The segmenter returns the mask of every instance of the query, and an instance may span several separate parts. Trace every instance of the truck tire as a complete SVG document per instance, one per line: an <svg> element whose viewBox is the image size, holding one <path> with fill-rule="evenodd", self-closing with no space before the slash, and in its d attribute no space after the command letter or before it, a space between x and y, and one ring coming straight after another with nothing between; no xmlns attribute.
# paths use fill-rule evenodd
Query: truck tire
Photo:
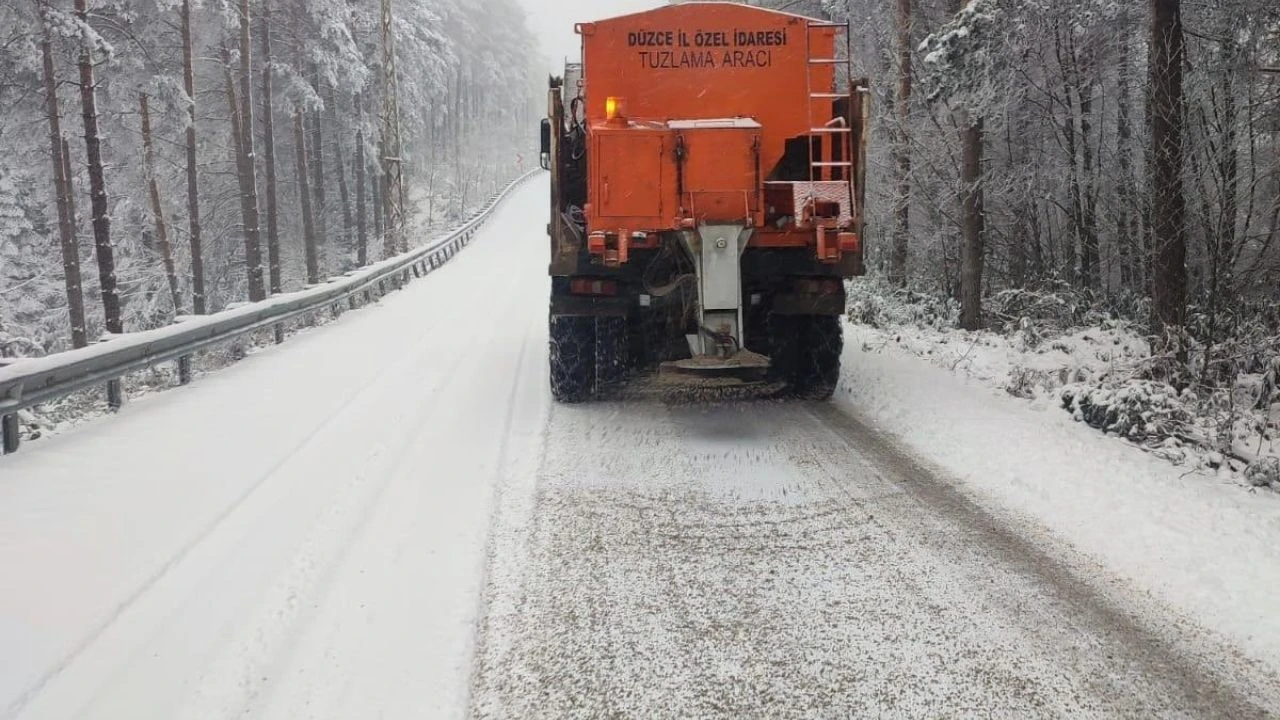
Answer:
<svg viewBox="0 0 1280 720"><path fill-rule="evenodd" d="M821 315L797 316L798 323L799 349L792 382L792 390L798 397L808 400L822 401L830 398L838 385L843 344L841 318L837 316Z"/></svg>
<svg viewBox="0 0 1280 720"><path fill-rule="evenodd" d="M629 339L627 317L596 317L595 322L595 355L594 359L595 389L597 396L621 382L626 377Z"/></svg>
<svg viewBox="0 0 1280 720"><path fill-rule="evenodd" d="M552 395L558 402L573 403L583 402L592 399L595 386L595 348L596 342L595 319L591 317L565 316L552 316L550 320L550 364L549 373Z"/></svg>

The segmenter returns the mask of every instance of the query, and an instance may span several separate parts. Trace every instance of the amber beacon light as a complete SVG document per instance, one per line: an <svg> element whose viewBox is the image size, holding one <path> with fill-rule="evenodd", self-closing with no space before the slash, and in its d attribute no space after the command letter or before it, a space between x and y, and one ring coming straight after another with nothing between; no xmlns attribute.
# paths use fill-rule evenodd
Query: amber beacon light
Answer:
<svg viewBox="0 0 1280 720"><path fill-rule="evenodd" d="M606 111L606 120L611 121L621 119L624 115L624 107L625 103L623 98L611 96L606 99L605 107Z"/></svg>

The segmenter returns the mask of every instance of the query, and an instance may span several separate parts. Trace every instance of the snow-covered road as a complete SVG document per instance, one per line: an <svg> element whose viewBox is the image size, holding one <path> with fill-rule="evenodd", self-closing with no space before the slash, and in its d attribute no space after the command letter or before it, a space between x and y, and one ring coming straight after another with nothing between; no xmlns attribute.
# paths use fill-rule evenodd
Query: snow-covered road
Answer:
<svg viewBox="0 0 1280 720"><path fill-rule="evenodd" d="M985 509L844 406L757 402L704 408L635 402L553 407L546 388L545 178L516 192L454 263L381 302L176 391L160 394L0 461L0 718L867 717L1012 716L1265 717L1280 711L1274 674L1248 663L1191 623L1109 580L1034 526Z"/></svg>

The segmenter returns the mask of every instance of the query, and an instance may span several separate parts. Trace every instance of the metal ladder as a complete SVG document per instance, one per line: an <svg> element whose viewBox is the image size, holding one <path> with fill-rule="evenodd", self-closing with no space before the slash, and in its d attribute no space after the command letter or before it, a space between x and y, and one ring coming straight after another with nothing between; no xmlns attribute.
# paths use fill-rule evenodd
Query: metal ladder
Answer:
<svg viewBox="0 0 1280 720"><path fill-rule="evenodd" d="M805 35L807 65L806 72L807 117L810 130L809 151L809 180L811 184L824 179L829 170L846 167L850 176L853 168L851 142L845 142L845 160L827 159L834 156L833 147L839 137L851 136L852 128L847 126L834 126L827 124L825 119L820 123L814 119L815 101L834 100L849 97L851 93L833 92L830 87L814 91L814 69L822 67L844 65L846 70L845 80L852 89L852 51L850 22L810 21L807 25ZM843 32L845 42L845 58L831 57L814 57L813 31L819 29L835 29L837 37ZM822 142L816 158L813 147L813 136L830 138L830 142ZM833 81L838 83L839 77L833 71Z"/></svg>

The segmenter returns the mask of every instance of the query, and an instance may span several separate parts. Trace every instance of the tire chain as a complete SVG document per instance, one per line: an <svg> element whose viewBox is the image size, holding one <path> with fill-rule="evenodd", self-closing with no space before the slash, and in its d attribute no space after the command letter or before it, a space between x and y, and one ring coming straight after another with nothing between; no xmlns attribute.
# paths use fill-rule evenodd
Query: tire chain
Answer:
<svg viewBox="0 0 1280 720"><path fill-rule="evenodd" d="M550 318L550 382L553 395L557 401L573 403L589 400L593 395L595 383L595 334L594 319L589 317L562 316Z"/></svg>

